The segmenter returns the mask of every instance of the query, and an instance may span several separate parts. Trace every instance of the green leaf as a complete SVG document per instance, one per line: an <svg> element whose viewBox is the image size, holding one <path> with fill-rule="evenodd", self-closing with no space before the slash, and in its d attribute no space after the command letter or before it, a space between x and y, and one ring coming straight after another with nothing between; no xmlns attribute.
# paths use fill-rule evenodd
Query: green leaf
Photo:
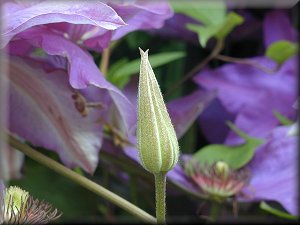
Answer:
<svg viewBox="0 0 300 225"><path fill-rule="evenodd" d="M192 31L196 33L197 33L199 42L202 47L205 47L209 39L215 36L218 32L218 31L221 27L220 25L216 25L204 26L193 24L187 24L187 29Z"/></svg>
<svg viewBox="0 0 300 225"><path fill-rule="evenodd" d="M295 43L289 42L291 41L281 40L283 41L278 41L271 44L267 49L265 53L266 56L271 59L275 61L280 65L284 62L289 58L295 55L299 50L299 46Z"/></svg>
<svg viewBox="0 0 300 225"><path fill-rule="evenodd" d="M219 24L209 24L205 26L201 25L193 24L187 24L187 29L188 29L198 34L198 38L201 46L204 47L206 46L207 42L210 38L215 37L218 39L223 39L238 25L242 24L244 20L241 16L233 12L232 12L228 14L227 14L223 22Z"/></svg>
<svg viewBox="0 0 300 225"><path fill-rule="evenodd" d="M223 161L228 164L230 168L234 169L238 169L246 165L253 157L257 147L264 143L264 140L255 138L249 136L245 133L240 130L230 122L227 122L227 124L236 134L245 139L245 142L246 143L234 146L230 146L219 144L215 144L209 145L204 147L198 151L193 155L193 159L191 162L196 160L202 164L206 164L211 165L218 161Z"/></svg>
<svg viewBox="0 0 300 225"><path fill-rule="evenodd" d="M220 39L222 39L226 37L236 26L242 24L244 21L243 17L234 12L230 12L232 13L227 14L225 22L222 25L218 31L215 36Z"/></svg>
<svg viewBox="0 0 300 225"><path fill-rule="evenodd" d="M261 209L266 211L276 216L286 219L294 220L298 220L299 218L299 216L295 216L282 211L278 209L272 207L265 202L263 200L260 204L260 207Z"/></svg>
<svg viewBox="0 0 300 225"><path fill-rule="evenodd" d="M117 72L119 69L120 68L128 63L130 61L126 58L123 58L119 60L118 61L111 65L107 73L106 78L106 79L110 81L112 76L113 76L113 74Z"/></svg>
<svg viewBox="0 0 300 225"><path fill-rule="evenodd" d="M130 76L139 72L140 68L140 59L137 59L130 62L124 63L119 65L117 69L114 73L113 73L109 71L109 75L107 79L111 82L117 86L121 88L125 86L128 82L130 78ZM149 56L149 60L151 64L152 68L155 68L166 64L172 61L176 60L185 56L185 52L165 52L167 53L162 53L156 54Z"/></svg>
<svg viewBox="0 0 300 225"><path fill-rule="evenodd" d="M273 111L273 113L275 116L279 121L282 125L284 125L288 126L293 124L294 122L291 120L287 118L283 115L277 111Z"/></svg>
<svg viewBox="0 0 300 225"><path fill-rule="evenodd" d="M221 24L223 23L226 18L226 7L224 2L222 1L210 1L212 2L205 1L201 2L197 1L170 1L171 5L173 8L175 12L184 14L193 18L206 25Z"/></svg>

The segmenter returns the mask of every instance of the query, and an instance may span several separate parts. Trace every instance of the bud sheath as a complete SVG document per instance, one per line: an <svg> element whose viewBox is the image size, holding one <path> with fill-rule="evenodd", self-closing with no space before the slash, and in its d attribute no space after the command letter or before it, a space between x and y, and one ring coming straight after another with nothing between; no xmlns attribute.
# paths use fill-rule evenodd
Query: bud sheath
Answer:
<svg viewBox="0 0 300 225"><path fill-rule="evenodd" d="M141 56L140 74L138 96L138 117L137 136L139 153L142 164L146 170L152 173L157 174L161 172L167 172L175 166L178 160L179 152L179 146L175 131L163 100L161 92L153 71L148 59L148 50L145 52L139 48Z"/></svg>

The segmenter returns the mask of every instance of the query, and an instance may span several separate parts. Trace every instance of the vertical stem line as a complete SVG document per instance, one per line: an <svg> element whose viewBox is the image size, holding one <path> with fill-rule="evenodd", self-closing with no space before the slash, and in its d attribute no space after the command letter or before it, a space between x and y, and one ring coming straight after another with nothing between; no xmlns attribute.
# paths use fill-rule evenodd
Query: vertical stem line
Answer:
<svg viewBox="0 0 300 225"><path fill-rule="evenodd" d="M155 186L156 204L156 212L157 224L164 224L166 223L165 219L166 211L166 173L164 172L160 172L162 173L155 174Z"/></svg>
<svg viewBox="0 0 300 225"><path fill-rule="evenodd" d="M219 203L215 201L211 201L210 210L209 218L210 218L212 222L216 222L217 218L218 219L220 212L221 207L220 203Z"/></svg>
<svg viewBox="0 0 300 225"><path fill-rule="evenodd" d="M100 69L101 71L104 75L105 77L107 74L108 67L109 65L110 51L110 47L107 47L107 48L103 50L102 57L100 64Z"/></svg>

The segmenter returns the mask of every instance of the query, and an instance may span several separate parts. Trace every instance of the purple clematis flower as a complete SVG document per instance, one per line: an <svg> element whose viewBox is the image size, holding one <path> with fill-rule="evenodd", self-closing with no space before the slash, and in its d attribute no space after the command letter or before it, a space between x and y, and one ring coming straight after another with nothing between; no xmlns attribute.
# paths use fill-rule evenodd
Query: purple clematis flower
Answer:
<svg viewBox="0 0 300 225"><path fill-rule="evenodd" d="M275 74L268 74L249 65L235 64L228 64L214 70L208 69L202 72L194 78L195 82L207 90L218 90L218 99L221 103L218 114L222 114L227 115L225 119L234 118L236 125L251 136L260 137L265 137L269 131L280 123L273 113L276 111L293 120L296 114L290 106L295 102L296 98L297 69L296 64L296 57L288 59ZM288 23L286 16L280 11L273 11L266 16L264 23L264 39L266 44L270 44L271 41L286 40L293 40L294 36L290 35L295 33L290 23ZM207 112L202 128L212 142L218 141L216 136L208 131L216 124L216 120L209 118L209 113ZM271 68L275 68L275 62L265 57L257 57L250 60ZM242 140L231 132L230 132L226 143L235 144ZM224 116L218 117L213 116L218 120L218 126L223 127L225 126L224 120ZM221 129L225 132L220 136L226 137L228 129ZM273 17L278 17L283 19L281 20L272 20ZM281 36L286 33L285 37ZM211 110L215 111L212 106ZM255 119L256 123L252 123Z"/></svg>
<svg viewBox="0 0 300 225"><path fill-rule="evenodd" d="M281 122L274 116L274 110L289 118L295 119L295 111L292 107L297 97L296 87L297 81L296 57L286 61L276 73L271 75L249 66L238 64L228 64L216 69L203 71L193 80L207 90L213 90L217 91L218 100L213 107L207 110L206 118L210 118L203 127L204 132L212 142L220 141L211 130L219 130L223 125L226 119L231 118L234 122L236 126L251 136L262 138L266 139L266 143L257 149L254 157L247 166L251 173L249 184L244 190L248 195L248 200L244 198L240 200L247 201L274 200L280 203L290 214L297 214L297 201L299 197L297 191L297 179L298 175L297 170L296 153L298 138L295 136L288 136L288 127L279 126ZM267 46L275 40L293 40L293 29L284 14L279 11L273 11L267 15L264 22L265 34L265 42ZM175 171L169 175L170 179L182 186L187 186L189 190L194 193L202 192L192 187L190 181L185 173L181 170ZM222 137L225 143L232 145L241 143L242 139L226 129L222 129ZM274 62L264 57L257 57L252 60L270 67L274 66ZM273 21L270 19L277 16L282 19ZM214 112L209 115L208 112ZM273 35L269 35L271 31ZM215 110L218 106L219 110Z"/></svg>
<svg viewBox="0 0 300 225"><path fill-rule="evenodd" d="M295 114L294 110L290 107L296 99L296 92L295 88L296 80L296 59L292 58L282 65L279 71L273 75L267 74L253 67L239 64L229 64L215 70L207 70L195 77L195 81L202 86L209 90L217 90L219 99L227 112L235 117L235 124L251 136L264 138L268 131L280 124L274 113L275 111L279 112L289 118L294 118ZM238 143L241 139L230 132L230 144ZM256 59L256 61L265 65L271 64L270 60L261 57ZM204 131L213 127L208 125ZM219 121L219 124L223 124L225 121Z"/></svg>
<svg viewBox="0 0 300 225"><path fill-rule="evenodd" d="M98 115L95 111L91 111L88 116L84 117L77 111L72 96L75 92L68 83L67 74L62 71L58 71L50 73L45 73L39 65L33 61L25 61L20 58L11 58L9 65L10 72L9 76L10 82L9 96L10 110L9 123L10 131L17 134L23 138L30 141L34 145L39 146L56 151L60 156L63 162L69 167L80 166L88 172L92 173L96 167L98 160L98 152L101 145L102 129L100 125L96 123Z"/></svg>
<svg viewBox="0 0 300 225"><path fill-rule="evenodd" d="M291 214L298 215L298 201L299 197L297 180L299 175L297 168L297 151L296 151L299 140L297 136L288 136L289 127L285 126L280 126L271 130L266 138L266 143L261 146L257 149L254 157L246 167L250 172L249 182L240 193L237 193L238 200L243 202L269 200L277 201ZM205 194L201 190L193 181L181 167L178 166L168 173L168 178L174 183L191 194L201 197ZM191 159L191 155L182 155L181 161L183 165Z"/></svg>
<svg viewBox="0 0 300 225"><path fill-rule="evenodd" d="M285 126L280 126L273 129L269 134L267 138L268 142L263 147L258 149L253 159L249 165L252 178L249 185L247 193L252 196L254 201L267 200L273 200L281 203L288 212L295 215L299 214L298 208L299 194L298 180L299 176L297 163L298 155L297 148L299 140L298 136L288 136L289 127Z"/></svg>
<svg viewBox="0 0 300 225"><path fill-rule="evenodd" d="M173 12L167 1L129 1L113 2L109 1L97 2L83 2L77 1L75 5L64 2L57 3L46 1L39 1L37 2L16 3L10 2L3 5L5 18L8 22L2 33L3 42L2 46L6 45L14 36L23 31L37 25L45 25L59 35L64 37L69 40L86 48L100 52L104 48L108 46L111 40L117 40L124 36L128 33L137 30L144 30L161 28L165 20L173 16ZM17 18L13 20L8 19L12 17Z"/></svg>
<svg viewBox="0 0 300 225"><path fill-rule="evenodd" d="M2 18L4 22L1 31L1 46L11 57L9 64L11 85L10 90L10 130L35 145L43 147L57 152L64 164L71 167L79 166L91 174L95 170L98 160L98 152L102 143L102 121L112 120L111 116L116 117L126 136L135 122L133 106L120 90L106 80L95 64L92 57L86 48L98 51L106 47L112 39L115 30L125 26L130 26L129 30L121 32L118 38L132 30L157 28L163 25L165 19L170 17L173 13L167 3L161 2L156 4L143 2L125 2L112 4L116 10L109 3L101 2L84 2L80 1L72 2L30 1L4 1L1 6L3 11ZM17 168L22 164L11 161L15 153L8 149L1 153L1 160L0 167L8 169L0 171L0 178L9 179L13 173L5 163L9 162ZM156 21L153 25L144 23L149 16ZM99 106L91 110L84 107L91 104ZM43 50L43 56L36 54L38 49ZM142 22L136 23L139 19L143 18ZM95 98L93 94L101 94Z"/></svg>
<svg viewBox="0 0 300 225"><path fill-rule="evenodd" d="M150 32L156 35L158 35L165 38L173 38L180 39L186 41L195 45L199 44L198 38L196 33L191 31L186 28L187 23L192 23L196 24L199 23L199 22L192 18L186 15L178 13L175 13L172 17L167 20L166 21L164 26L163 29L153 30Z"/></svg>
<svg viewBox="0 0 300 225"><path fill-rule="evenodd" d="M2 46L4 46L16 35L23 31L35 26L56 23L63 23L82 24L91 25L109 30L113 30L126 24L124 22L112 8L101 2L84 2L78 1L71 4L67 2L55 2L43 1L23 2L25 3L11 1L3 4L4 20L2 32Z"/></svg>
<svg viewBox="0 0 300 225"><path fill-rule="evenodd" d="M148 1L137 0L133 1L130 1L130 3L123 1L123 4L117 4L112 1L108 2L108 5L112 7L124 20L129 26L124 26L117 30L113 32L112 40L116 40L122 37L128 33L137 30L148 30L161 28L164 24L165 21L173 16L173 12L172 9L167 1Z"/></svg>

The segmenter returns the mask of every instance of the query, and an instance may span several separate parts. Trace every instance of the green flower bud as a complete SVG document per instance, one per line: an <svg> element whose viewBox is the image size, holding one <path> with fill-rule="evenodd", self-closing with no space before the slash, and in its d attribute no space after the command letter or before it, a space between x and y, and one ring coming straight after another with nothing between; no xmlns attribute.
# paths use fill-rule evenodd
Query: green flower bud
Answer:
<svg viewBox="0 0 300 225"><path fill-rule="evenodd" d="M137 138L139 154L143 167L150 172L156 174L162 172L166 172L172 169L177 164L179 153L179 146L175 131L163 100L161 92L153 71L148 59L148 50L144 52L139 48L141 56L140 73L138 95L138 115Z"/></svg>

